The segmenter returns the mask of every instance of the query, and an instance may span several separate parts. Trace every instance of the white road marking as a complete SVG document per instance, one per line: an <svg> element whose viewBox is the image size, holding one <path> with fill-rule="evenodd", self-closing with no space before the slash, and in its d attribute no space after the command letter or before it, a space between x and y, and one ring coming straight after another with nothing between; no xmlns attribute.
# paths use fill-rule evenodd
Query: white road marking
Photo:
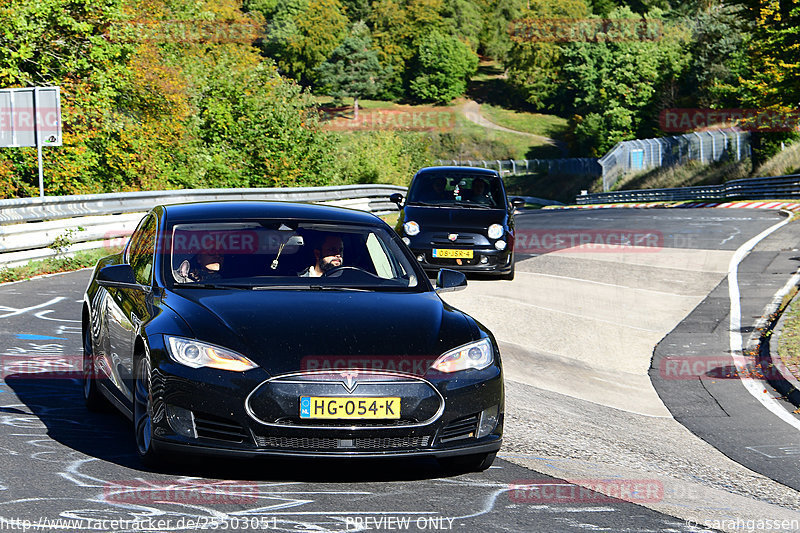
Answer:
<svg viewBox="0 0 800 533"><path fill-rule="evenodd" d="M42 308L59 302L66 298L59 296L41 304L36 305L25 308L19 309L6 306L0 306L0 311L8 311L8 313L0 316L0 318L5 318L18 315L23 314L29 311Z"/></svg>
<svg viewBox="0 0 800 533"><path fill-rule="evenodd" d="M789 223L791 219L791 213L784 220L768 228L749 240L736 250L729 264L728 277L730 308L729 333L731 354L737 369L747 369L747 360L743 354L743 343L741 331L741 315L740 292L738 284L738 266L747 254L762 240L778 229ZM800 421L791 414L788 410L769 394L762 381L754 379L743 372L739 372L739 377L746 390L766 408L782 420L800 431Z"/></svg>

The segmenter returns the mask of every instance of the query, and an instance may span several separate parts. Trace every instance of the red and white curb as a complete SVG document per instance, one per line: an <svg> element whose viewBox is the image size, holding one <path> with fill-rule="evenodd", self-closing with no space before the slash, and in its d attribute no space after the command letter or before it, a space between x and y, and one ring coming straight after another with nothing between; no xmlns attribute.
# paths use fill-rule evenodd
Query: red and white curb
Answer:
<svg viewBox="0 0 800 533"><path fill-rule="evenodd" d="M800 203L796 202L768 201L735 201L733 202L700 202L678 203L659 202L637 203L609 204L596 204L564 206L550 206L544 208L546 209L596 209L619 208L734 208L757 209L786 210L794 212L800 211Z"/></svg>

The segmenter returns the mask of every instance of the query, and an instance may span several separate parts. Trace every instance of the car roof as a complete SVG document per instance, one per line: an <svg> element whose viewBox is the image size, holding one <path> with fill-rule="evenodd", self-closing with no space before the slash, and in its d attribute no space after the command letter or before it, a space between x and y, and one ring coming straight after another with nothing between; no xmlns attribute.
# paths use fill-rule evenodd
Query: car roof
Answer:
<svg viewBox="0 0 800 533"><path fill-rule="evenodd" d="M157 206L165 212L167 220L171 223L210 220L275 218L280 219L293 219L314 220L337 223L349 223L374 225L382 223L379 218L367 212L339 207L276 201L208 201L179 204Z"/></svg>
<svg viewBox="0 0 800 533"><path fill-rule="evenodd" d="M479 174L484 174L487 176L498 176L499 174L496 170L479 167L459 166L436 166L434 167L426 167L419 170L416 174L439 173L446 173L450 174L460 172L460 173Z"/></svg>

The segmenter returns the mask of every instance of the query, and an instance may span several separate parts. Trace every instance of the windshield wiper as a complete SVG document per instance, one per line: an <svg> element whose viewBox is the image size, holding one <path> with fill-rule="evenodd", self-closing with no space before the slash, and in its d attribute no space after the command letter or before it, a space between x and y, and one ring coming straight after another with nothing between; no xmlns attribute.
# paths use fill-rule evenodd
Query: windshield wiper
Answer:
<svg viewBox="0 0 800 533"><path fill-rule="evenodd" d="M348 291L365 292L369 292L374 289L361 288L351 287L333 286L325 285L312 285L308 288L315 290L335 290Z"/></svg>
<svg viewBox="0 0 800 533"><path fill-rule="evenodd" d="M193 282L189 283L177 283L173 286L176 288L186 288L209 289L231 289L246 290L250 288L249 286L240 285L220 284L200 283L196 283Z"/></svg>

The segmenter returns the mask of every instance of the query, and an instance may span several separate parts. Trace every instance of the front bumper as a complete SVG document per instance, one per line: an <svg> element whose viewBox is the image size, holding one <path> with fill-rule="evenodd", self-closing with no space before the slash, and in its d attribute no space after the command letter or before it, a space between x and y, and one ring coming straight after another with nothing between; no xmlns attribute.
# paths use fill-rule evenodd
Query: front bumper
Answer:
<svg viewBox="0 0 800 533"><path fill-rule="evenodd" d="M461 259L460 263L456 259L432 257L432 247L418 248L412 247L411 250L421 267L427 271L435 271L442 268L446 268L466 272L508 274L513 268L513 254L511 250L499 251L495 249L473 249L473 259Z"/></svg>
<svg viewBox="0 0 800 533"><path fill-rule="evenodd" d="M401 405L407 406L400 421L305 421L297 418L296 403L299 397L309 395L353 397L402 395L403 391L395 384L369 383L364 387L335 392L338 382L300 383L296 392L290 394L288 381L265 392L265 385L281 378L270 378L260 369L230 376L210 369L189 369L164 359L156 368L153 375L154 413L165 413L153 417L153 445L156 450L189 452L198 454L245 457L268 456L377 458L426 456L443 457L494 452L500 449L502 441L504 402L502 371L498 365L479 371L468 371L457 378L422 379L417 376L406 375L411 389L424 398L415 404L413 397L401 398ZM192 435L179 434L167 413L191 412ZM249 401L260 390L270 401ZM433 394L419 394L423 382L428 384ZM431 397L441 404L431 405ZM495 423L487 423L494 414Z"/></svg>

